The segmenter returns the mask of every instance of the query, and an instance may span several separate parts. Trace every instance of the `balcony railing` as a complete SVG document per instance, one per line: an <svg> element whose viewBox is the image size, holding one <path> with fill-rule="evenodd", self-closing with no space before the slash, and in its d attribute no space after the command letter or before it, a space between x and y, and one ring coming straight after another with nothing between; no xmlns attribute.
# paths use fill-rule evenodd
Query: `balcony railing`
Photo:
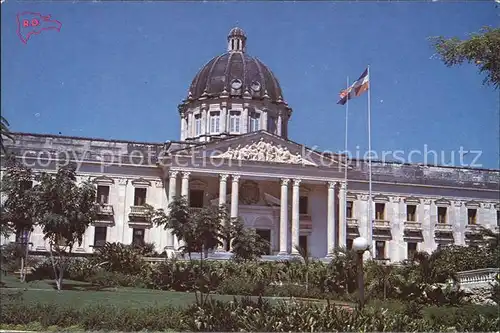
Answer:
<svg viewBox="0 0 500 333"><path fill-rule="evenodd" d="M460 286L466 288L473 288L490 287L491 284L495 283L495 276L499 274L499 268L486 268L484 269L479 269L475 270L463 271L457 273L457 277L459 281Z"/></svg>
<svg viewBox="0 0 500 333"><path fill-rule="evenodd" d="M467 225L466 226L466 232L471 233L480 233L480 231L484 228L480 225L476 224L469 224Z"/></svg>
<svg viewBox="0 0 500 333"><path fill-rule="evenodd" d="M389 229L391 228L390 223L391 222L387 220L383 220L375 219L373 222L373 227L377 229Z"/></svg>
<svg viewBox="0 0 500 333"><path fill-rule="evenodd" d="M435 226L435 231L437 232L448 233L452 232L452 228L451 224L443 223L437 223Z"/></svg>
<svg viewBox="0 0 500 333"><path fill-rule="evenodd" d="M145 206L131 206L130 214L128 215L132 216L139 217L144 217L147 215L147 211Z"/></svg>
<svg viewBox="0 0 500 333"><path fill-rule="evenodd" d="M307 214L299 214L300 216L300 221L312 221L312 219L311 215Z"/></svg>
<svg viewBox="0 0 500 333"><path fill-rule="evenodd" d="M347 226L351 228L357 228L358 226L358 220L354 218L347 218Z"/></svg>
<svg viewBox="0 0 500 333"><path fill-rule="evenodd" d="M97 213L98 215L113 216L114 214L114 210L112 205L108 204L96 204L97 208Z"/></svg>
<svg viewBox="0 0 500 333"><path fill-rule="evenodd" d="M422 225L420 222L412 221L406 221L404 224L404 228L409 231L421 231L422 229Z"/></svg>

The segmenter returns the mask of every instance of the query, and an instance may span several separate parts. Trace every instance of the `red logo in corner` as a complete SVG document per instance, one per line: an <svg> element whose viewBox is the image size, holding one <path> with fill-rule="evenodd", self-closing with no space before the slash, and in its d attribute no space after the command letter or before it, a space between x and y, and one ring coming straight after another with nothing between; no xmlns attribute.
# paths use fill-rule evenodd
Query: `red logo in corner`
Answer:
<svg viewBox="0 0 500 333"><path fill-rule="evenodd" d="M39 35L42 31L51 30L55 30L59 32L62 25L59 21L51 19L51 15L46 15L44 16L39 13L29 12L24 12L17 15L17 25L18 23L17 31L18 35L22 42L26 44L32 35Z"/></svg>

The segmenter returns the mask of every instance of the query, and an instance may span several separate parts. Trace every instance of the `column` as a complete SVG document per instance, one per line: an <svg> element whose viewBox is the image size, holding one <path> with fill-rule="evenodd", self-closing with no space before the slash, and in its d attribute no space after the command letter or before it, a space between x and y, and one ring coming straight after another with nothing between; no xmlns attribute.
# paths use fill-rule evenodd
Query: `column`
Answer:
<svg viewBox="0 0 500 333"><path fill-rule="evenodd" d="M291 253L297 256L298 252L295 246L299 247L300 220L299 211L299 188L301 180L299 179L293 179L292 200L292 244Z"/></svg>
<svg viewBox="0 0 500 333"><path fill-rule="evenodd" d="M346 190L347 186L346 182L340 182L339 197L339 241L338 246L341 247L345 247L346 245L347 226L346 213Z"/></svg>
<svg viewBox="0 0 500 333"><path fill-rule="evenodd" d="M328 184L327 207L327 257L331 256L333 255L333 251L335 247L335 233L336 235L335 228L335 187L336 183L331 180ZM342 221L342 219L339 220Z"/></svg>
<svg viewBox="0 0 500 333"><path fill-rule="evenodd" d="M190 172L183 172L182 175L181 192L181 196L185 197L188 201L189 191L189 180Z"/></svg>
<svg viewBox="0 0 500 333"><path fill-rule="evenodd" d="M185 139L186 137L186 118L185 114L182 114L181 117L181 141Z"/></svg>
<svg viewBox="0 0 500 333"><path fill-rule="evenodd" d="M173 202L176 195L176 183L178 171L169 171L169 177L168 198L168 205ZM167 241L167 247L172 249L175 248L176 237L170 232L170 236L168 240ZM167 207L167 215L169 212L169 207Z"/></svg>
<svg viewBox="0 0 500 333"><path fill-rule="evenodd" d="M278 255L287 255L288 253L287 247L288 243L287 237L288 233L288 187L289 179L281 179L281 198L280 205L280 241L279 248L280 250Z"/></svg>
<svg viewBox="0 0 500 333"><path fill-rule="evenodd" d="M202 107L201 112L201 134L204 135L208 134L209 132L209 120L208 113L206 108Z"/></svg>
<svg viewBox="0 0 500 333"><path fill-rule="evenodd" d="M194 118L192 113L190 112L187 117L186 131L185 138L190 138L194 136Z"/></svg>
<svg viewBox="0 0 500 333"><path fill-rule="evenodd" d="M227 180L229 176L228 174L221 174L219 178L219 206L223 207L226 203L227 184ZM227 249L227 246L226 241L223 241L223 245L218 247L218 251Z"/></svg>
<svg viewBox="0 0 500 333"><path fill-rule="evenodd" d="M277 130L278 136L281 136L282 134L282 115L281 110L278 114L277 126Z"/></svg>
<svg viewBox="0 0 500 333"><path fill-rule="evenodd" d="M220 108L220 133L228 132L226 124L227 112L227 102L222 102Z"/></svg>
<svg viewBox="0 0 500 333"><path fill-rule="evenodd" d="M233 218L237 218L238 216L238 211L239 191L239 182L240 176L238 175L233 175L232 178L231 199L231 204L230 217Z"/></svg>

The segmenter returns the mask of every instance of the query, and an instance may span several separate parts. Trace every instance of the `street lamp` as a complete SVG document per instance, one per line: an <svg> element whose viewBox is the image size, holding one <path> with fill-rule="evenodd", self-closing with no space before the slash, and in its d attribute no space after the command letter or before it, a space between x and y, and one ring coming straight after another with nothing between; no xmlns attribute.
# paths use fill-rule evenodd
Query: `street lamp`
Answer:
<svg viewBox="0 0 500 333"><path fill-rule="evenodd" d="M369 245L367 240L362 237L358 237L353 240L352 248L357 254L357 263L358 281L359 303L361 309L364 305L364 283L363 260L363 255L365 251L369 249Z"/></svg>

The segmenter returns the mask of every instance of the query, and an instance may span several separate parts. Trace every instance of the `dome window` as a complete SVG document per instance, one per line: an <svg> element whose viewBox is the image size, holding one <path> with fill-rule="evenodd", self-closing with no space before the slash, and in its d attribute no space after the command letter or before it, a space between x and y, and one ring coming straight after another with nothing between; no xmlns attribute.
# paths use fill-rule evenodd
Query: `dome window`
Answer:
<svg viewBox="0 0 500 333"><path fill-rule="evenodd" d="M261 86L259 82L255 81L253 81L251 87L251 89L255 92L259 92L261 90Z"/></svg>
<svg viewBox="0 0 500 333"><path fill-rule="evenodd" d="M235 79L231 81L231 88L235 90L237 90L241 89L242 85L242 81L238 79Z"/></svg>

